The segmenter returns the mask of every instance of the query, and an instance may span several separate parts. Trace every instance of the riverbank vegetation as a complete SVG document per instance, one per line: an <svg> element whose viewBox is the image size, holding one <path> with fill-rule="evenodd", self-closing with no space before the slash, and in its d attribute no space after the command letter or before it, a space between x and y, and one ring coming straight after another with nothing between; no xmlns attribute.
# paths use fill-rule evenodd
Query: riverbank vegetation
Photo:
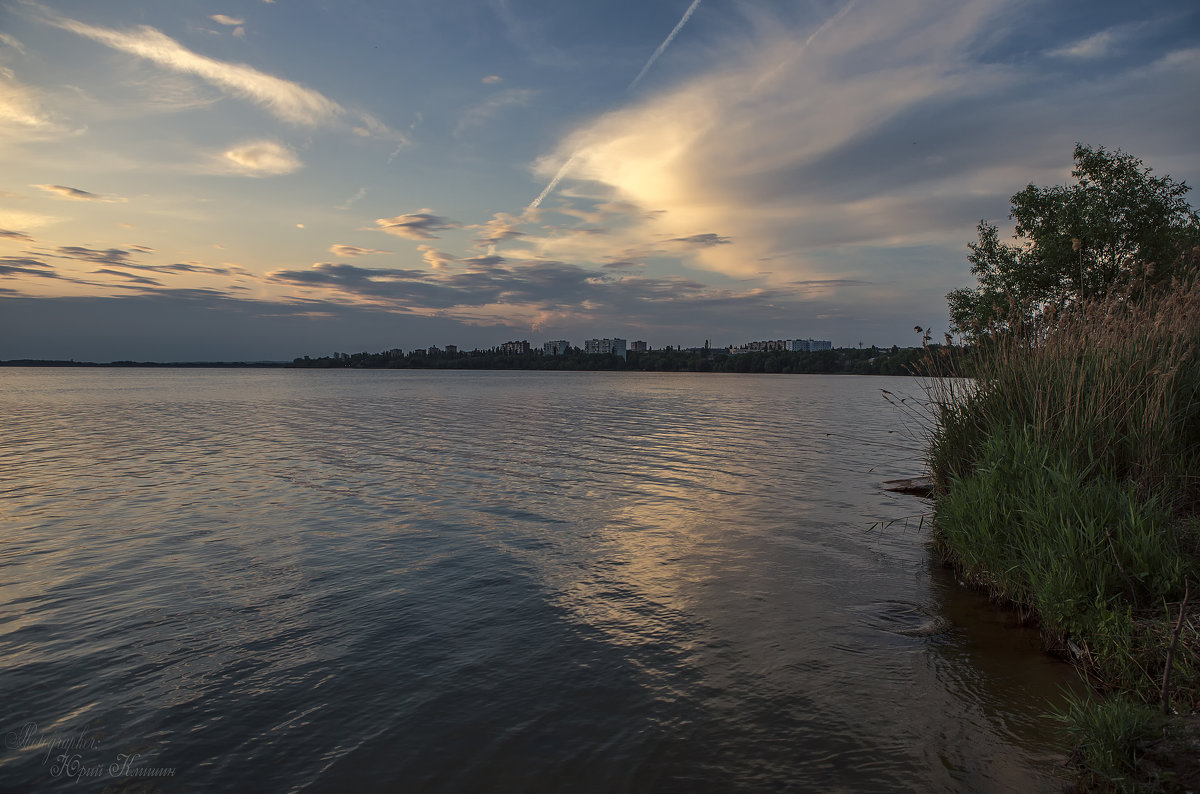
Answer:
<svg viewBox="0 0 1200 794"><path fill-rule="evenodd" d="M933 523L937 548L964 578L1038 621L1048 648L1074 660L1094 687L1094 699L1071 701L1062 714L1078 744L1077 759L1082 787L1119 790L1182 790L1200 783L1200 630L1200 351L1200 220L1183 199L1186 185L1152 175L1135 157L1080 146L1075 150L1076 186L1027 189L1013 197L1017 244L1000 243L994 226L981 224L971 258L980 286L948 295L954 322L970 344L957 359L930 350L926 367L932 369L928 456L936 500Z"/></svg>

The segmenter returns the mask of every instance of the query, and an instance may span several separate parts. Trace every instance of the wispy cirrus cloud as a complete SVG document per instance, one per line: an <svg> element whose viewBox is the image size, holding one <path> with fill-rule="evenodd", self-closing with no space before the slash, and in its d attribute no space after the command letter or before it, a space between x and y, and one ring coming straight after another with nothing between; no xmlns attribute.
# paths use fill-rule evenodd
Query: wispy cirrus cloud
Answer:
<svg viewBox="0 0 1200 794"><path fill-rule="evenodd" d="M0 208L0 227L7 228L35 229L55 223L62 219L57 217L35 213Z"/></svg>
<svg viewBox="0 0 1200 794"><path fill-rule="evenodd" d="M69 186L46 184L35 184L30 186L37 188L58 198L75 201L85 201L109 203L123 203L128 200L123 197L97 194Z"/></svg>
<svg viewBox="0 0 1200 794"><path fill-rule="evenodd" d="M460 227L459 223L444 217L436 215L431 209L423 208L417 212L399 215L391 218L382 218L376 219L377 230L396 236L416 240L436 239L438 235L433 232Z"/></svg>
<svg viewBox="0 0 1200 794"><path fill-rule="evenodd" d="M337 209L344 210L348 210L355 204L366 196L368 191L366 187L360 187L356 192L340 204L336 206Z"/></svg>
<svg viewBox="0 0 1200 794"><path fill-rule="evenodd" d="M1077 60L1095 60L1118 54L1122 51L1136 45L1136 40L1155 28L1167 26L1168 22L1151 19L1132 23L1118 24L1096 32L1081 39L1071 41L1059 47L1050 50L1047 54L1053 57Z"/></svg>
<svg viewBox="0 0 1200 794"><path fill-rule="evenodd" d="M564 139L555 153L539 163L540 175L590 186L589 193L640 211L624 214L625 223L605 245L669 241L691 265L737 277L758 276L770 258L775 279L826 276L810 251L856 238L863 244L889 245L942 240L935 230L948 228L981 203L983 196L961 201L952 219L942 213L954 200L937 188L903 181L923 169L911 152L900 148L887 125L934 103L941 109L1014 84L1013 72L972 61L971 46L1002 17L1003 3L983 0L955 5L929 0L912 0L901 7L871 8L849 2L805 28L759 20L762 30L754 44L690 79L626 107L598 116ZM878 149L880 136L896 151L874 171L872 187L851 185L840 175L850 172L850 154L869 142ZM560 256L563 249L581 253L586 239L551 236L534 241L541 256ZM888 170L899 163L912 170L898 181ZM890 195L884 184L901 186L903 197ZM961 184L957 195L971 194L972 186Z"/></svg>
<svg viewBox="0 0 1200 794"><path fill-rule="evenodd" d="M59 127L43 109L35 92L17 80L12 70L0 66L0 129L6 126L18 128L26 132L51 132Z"/></svg>
<svg viewBox="0 0 1200 794"><path fill-rule="evenodd" d="M458 136L474 128L487 124L508 109L528 105L537 92L529 89L510 89L496 93L482 102L468 109L462 113L453 133Z"/></svg>
<svg viewBox="0 0 1200 794"><path fill-rule="evenodd" d="M172 71L194 75L224 91L259 105L283 121L302 126L314 126L331 123L346 112L342 106L317 91L294 82L268 74L245 64L229 63L194 52L155 28L143 25L131 30L118 30L93 25L45 12L44 17L49 24L92 40L116 50L145 59Z"/></svg>
<svg viewBox="0 0 1200 794"><path fill-rule="evenodd" d="M25 53L24 45L17 39L8 33L0 32L0 44L7 46L22 54Z"/></svg>
<svg viewBox="0 0 1200 794"><path fill-rule="evenodd" d="M1053 56L1081 59L1094 59L1107 56L1113 51L1116 38L1111 31L1102 31L1065 47L1052 50L1049 54Z"/></svg>

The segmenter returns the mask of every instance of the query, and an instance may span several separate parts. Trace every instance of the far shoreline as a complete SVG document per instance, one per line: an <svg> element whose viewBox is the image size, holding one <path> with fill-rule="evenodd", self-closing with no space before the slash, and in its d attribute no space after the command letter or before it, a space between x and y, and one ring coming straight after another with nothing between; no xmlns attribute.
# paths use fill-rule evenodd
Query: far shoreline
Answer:
<svg viewBox="0 0 1200 794"><path fill-rule="evenodd" d="M893 348L889 349L873 348L842 348L816 353L758 352L738 355L718 354L695 354L683 351L654 351L650 353L631 353L625 358L609 354L546 356L540 354L500 355L490 352L476 352L454 356L409 355L402 358L386 358L378 354L357 354L345 357L297 358L290 361L147 361L122 360L101 362L68 359L39 359L27 358L0 360L0 367L37 369L60 368L104 369L331 369L366 370L391 369L476 371L667 372L688 372L718 374L802 374L919 376L925 374L918 358L923 348Z"/></svg>

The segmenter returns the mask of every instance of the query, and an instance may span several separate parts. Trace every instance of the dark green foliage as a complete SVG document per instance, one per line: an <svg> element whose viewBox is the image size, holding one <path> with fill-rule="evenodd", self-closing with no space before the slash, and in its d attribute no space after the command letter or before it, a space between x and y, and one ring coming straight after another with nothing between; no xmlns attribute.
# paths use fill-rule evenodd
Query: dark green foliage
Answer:
<svg viewBox="0 0 1200 794"><path fill-rule="evenodd" d="M1072 701L1064 717L1077 741L1082 787L1124 791L1187 788L1177 776L1180 750L1167 749L1148 765L1148 741L1167 727L1181 736L1174 748L1194 745L1196 721L1161 716L1200 708L1200 634L1193 620L1182 620L1188 592L1195 597L1200 566L1200 283L1197 216L1183 199L1187 186L1152 175L1135 157L1077 146L1073 187L1027 188L1012 199L1019 245L1001 243L996 228L982 222L970 258L980 286L949 295L952 319L973 341L957 358L931 356L929 462L938 497L933 520L937 545L964 576L1039 620L1048 643L1076 660L1096 690L1111 696L1099 702Z"/></svg>
<svg viewBox="0 0 1200 794"><path fill-rule="evenodd" d="M1038 615L1045 629L1058 636L1086 636L1096 631L1104 613L1130 606L1151 605L1182 597L1188 566L1177 537L1170 530L1171 515L1157 500L1140 498L1132 482L1080 467L1061 452L1039 445L1031 427L999 428L983 442L972 474L951 481L938 501L935 522L940 543L951 554L965 575Z"/></svg>
<svg viewBox="0 0 1200 794"><path fill-rule="evenodd" d="M1200 244L1200 218L1185 199L1190 187L1167 176L1157 177L1138 158L1116 151L1077 145L1074 151L1074 185L1043 187L1030 185L1012 197L1010 218L1015 222L1016 244L1002 242L997 227L981 220L969 257L978 286L953 291L947 296L953 328L973 336L993 327L1005 328L1036 319L1049 308L1062 309L1085 299L1102 299L1110 295L1136 296L1152 285L1167 283L1185 267L1194 247Z"/></svg>
<svg viewBox="0 0 1200 794"><path fill-rule="evenodd" d="M340 358L296 358L291 366L314 368L395 368L520 370L611 370L667 372L904 375L930 374L924 369L926 349L922 348L848 348L811 352L763 351L732 355L720 351L708 353L668 348L643 352L629 352L626 358L605 354L588 354L576 349L562 355L545 355L537 351L526 354L505 354L493 351L438 352L432 355L422 349L398 357L388 353L359 353Z"/></svg>
<svg viewBox="0 0 1200 794"><path fill-rule="evenodd" d="M1139 762L1148 743L1161 733L1163 720L1152 709L1134 700L1118 696L1102 700L1071 698L1061 717L1077 744L1077 755L1086 774L1088 786L1124 792L1159 790L1165 781L1145 781L1137 776Z"/></svg>

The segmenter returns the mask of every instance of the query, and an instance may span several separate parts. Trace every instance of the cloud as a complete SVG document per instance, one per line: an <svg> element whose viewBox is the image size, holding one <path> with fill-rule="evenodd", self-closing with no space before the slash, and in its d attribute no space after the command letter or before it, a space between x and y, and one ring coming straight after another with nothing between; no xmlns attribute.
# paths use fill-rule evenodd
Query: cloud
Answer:
<svg viewBox="0 0 1200 794"><path fill-rule="evenodd" d="M495 94L479 104L463 112L454 130L455 135L461 135L472 128L485 125L509 108L528 105L537 92L527 89L509 89Z"/></svg>
<svg viewBox="0 0 1200 794"><path fill-rule="evenodd" d="M54 281L92 286L96 286L95 283L59 273L50 265L41 260L29 257L0 257L0 278L7 279L23 279L30 277L45 279Z"/></svg>
<svg viewBox="0 0 1200 794"><path fill-rule="evenodd" d="M335 208L342 210L347 210L367 195L367 187L360 187L353 195L349 197L341 204Z"/></svg>
<svg viewBox="0 0 1200 794"><path fill-rule="evenodd" d="M0 277L10 278L20 275L30 275L48 278L60 278L59 274L53 271L53 267L40 260L27 257L0 257Z"/></svg>
<svg viewBox="0 0 1200 794"><path fill-rule="evenodd" d="M19 211L0 209L0 227L9 228L17 227L25 229L31 229L38 228L58 222L60 218L51 216Z"/></svg>
<svg viewBox="0 0 1200 794"><path fill-rule="evenodd" d="M482 78L481 80L482 84L493 85L503 82L503 78L498 75L488 75Z"/></svg>
<svg viewBox="0 0 1200 794"><path fill-rule="evenodd" d="M155 266L142 265L136 266L140 269L152 270L160 272L177 272L198 273L210 275L230 275L235 272L228 268L224 268L208 266L195 263L175 263L175 264Z"/></svg>
<svg viewBox="0 0 1200 794"><path fill-rule="evenodd" d="M927 136L993 92L1002 94L1019 82L1013 70L974 62L973 48L981 34L1002 31L1004 4L996 0L977 0L961 4L916 0L883 7L850 4L801 28L767 21L750 47L730 47L708 70L626 107L597 116L564 138L555 151L538 162L537 170L555 185L560 179L591 186L585 191L624 208L626 225L614 231L613 239L591 244L597 260L616 243L634 246L656 238L688 246L683 256L690 265L736 277L757 276L765 259L774 258L772 280L827 277L817 249L855 237L857 243L881 245L945 242L944 230L971 228L964 212L996 198L994 194L971 195L975 185L955 181L980 163L963 159L937 168L914 158L910 139L899 140L916 126ZM586 253L587 237L552 236L528 241L538 255L571 259ZM721 228L722 235L696 233L696 228ZM852 183L846 175L862 175L862 184Z"/></svg>
<svg viewBox="0 0 1200 794"><path fill-rule="evenodd" d="M154 249L140 245L130 245L123 248L111 248L101 249L75 245L65 245L45 251L41 255L59 259L105 266L91 273L118 276L128 282L150 286L161 285L158 280L123 272L128 269L168 275L184 273L211 275L233 275L233 269L213 267L194 262L165 264L161 265L144 264L133 261L135 255L153 253ZM17 266L28 268L36 267L47 269L53 267L41 260L28 258L23 259L7 258L9 268ZM86 284L93 283L67 278L66 280ZM60 278L57 273L46 278ZM45 275L39 272L31 275Z"/></svg>
<svg viewBox="0 0 1200 794"><path fill-rule="evenodd" d="M479 237L475 238L475 242L480 245L490 246L508 240L524 236L523 232L519 231L518 227L522 223L521 219L504 212L498 212L494 214L493 219L484 224L470 226L469 228L484 230Z"/></svg>
<svg viewBox="0 0 1200 794"><path fill-rule="evenodd" d="M379 249L365 248L341 244L334 244L328 250L336 256L347 257L356 257L374 254L386 254L391 252Z"/></svg>
<svg viewBox="0 0 1200 794"><path fill-rule="evenodd" d="M1065 47L1052 50L1048 54L1052 56L1085 60L1101 58L1113 53L1118 39L1117 31L1111 30L1102 31Z"/></svg>
<svg viewBox="0 0 1200 794"><path fill-rule="evenodd" d="M270 140L260 140L241 143L221 154L230 171L251 176L269 176L290 174L302 168L303 164L288 147Z"/></svg>
<svg viewBox="0 0 1200 794"><path fill-rule="evenodd" d="M35 242L34 238L28 234L23 232L3 229L0 229L0 238L10 239L15 240L20 242L31 243Z"/></svg>
<svg viewBox="0 0 1200 794"><path fill-rule="evenodd" d="M727 237L723 237L714 233L705 233L692 235L685 237L672 238L670 242L680 242L691 246L708 247L731 244L732 240Z"/></svg>
<svg viewBox="0 0 1200 794"><path fill-rule="evenodd" d="M123 279L131 283L150 286L162 286L162 283L156 279L143 276L139 276L107 268L103 268L91 272L94 274L99 274L115 276Z"/></svg>
<svg viewBox="0 0 1200 794"><path fill-rule="evenodd" d="M550 262L504 268L502 257L480 257L465 271L439 271L359 268L351 265L319 263L306 270L281 270L267 274L268 280L310 286L319 286L409 309L448 309L456 307L477 307L500 303L511 304L548 299L558 301L569 300L574 292L578 299L591 274L581 268Z"/></svg>
<svg viewBox="0 0 1200 794"><path fill-rule="evenodd" d="M117 248L101 249L94 249L82 246L60 246L54 250L53 256L72 260L111 265L124 266L133 266L129 259L131 251Z"/></svg>
<svg viewBox="0 0 1200 794"><path fill-rule="evenodd" d="M6 33L0 32L0 42L22 54L25 54L25 49L22 43L14 37Z"/></svg>
<svg viewBox="0 0 1200 794"><path fill-rule="evenodd" d="M238 19L222 14L215 14L210 16L210 19L222 25L235 27L243 25L245 21L244 19Z"/></svg>
<svg viewBox="0 0 1200 794"><path fill-rule="evenodd" d="M417 246L422 255L422 257L428 266L436 270L444 269L459 263L458 257L446 252L439 250L432 246L422 244Z"/></svg>
<svg viewBox="0 0 1200 794"><path fill-rule="evenodd" d="M208 85L198 81L188 75L164 73L160 71L138 70L127 79L127 84L141 95L140 109L151 112L176 112L207 107L222 100L223 95Z"/></svg>
<svg viewBox="0 0 1200 794"><path fill-rule="evenodd" d="M376 219L377 230L400 237L419 240L436 239L437 235L432 232L459 227L459 223L440 216L435 215L431 209L424 208L415 213L400 215L390 218L384 218Z"/></svg>
<svg viewBox="0 0 1200 794"><path fill-rule="evenodd" d="M42 131L47 132L55 130L57 126L41 108L40 103L32 90L18 82L11 70L0 67L0 127L7 125L23 128L27 131Z"/></svg>
<svg viewBox="0 0 1200 794"><path fill-rule="evenodd" d="M506 38L526 55L533 63L544 66L565 67L572 65L571 59L559 48L547 42L547 36L544 32L543 15L529 14L521 16L514 10L511 0L488 0L488 5L501 23L501 28Z"/></svg>
<svg viewBox="0 0 1200 794"><path fill-rule="evenodd" d="M128 201L124 197L95 194L81 189L61 185L35 184L30 187L35 187L59 198L77 201L90 201L110 203L122 203Z"/></svg>
<svg viewBox="0 0 1200 794"><path fill-rule="evenodd" d="M223 62L194 52L152 27L142 25L128 32L95 26L63 17L50 16L46 19L52 25L90 39L116 50L146 59L172 71L195 75L216 87L261 106L281 120L297 125L312 126L330 123L345 112L339 104L319 93L300 84L267 74L247 65Z"/></svg>
<svg viewBox="0 0 1200 794"><path fill-rule="evenodd" d="M865 282L849 279L805 282L774 287L720 288L679 276L656 277L591 269L549 260L509 263L504 257L491 255L456 260L461 269L412 270L363 268L344 264L318 263L307 269L273 271L266 281L302 289L308 301L349 302L410 314L431 314L468 323L502 323L514 327L578 329L583 323L611 329L637 327L640 334L663 328L677 334L681 328L707 335L734 332L733 339L745 340L769 332L748 328L747 316L788 329L780 333L794 333L795 317L832 313L837 307L828 301L835 288L866 287Z"/></svg>

